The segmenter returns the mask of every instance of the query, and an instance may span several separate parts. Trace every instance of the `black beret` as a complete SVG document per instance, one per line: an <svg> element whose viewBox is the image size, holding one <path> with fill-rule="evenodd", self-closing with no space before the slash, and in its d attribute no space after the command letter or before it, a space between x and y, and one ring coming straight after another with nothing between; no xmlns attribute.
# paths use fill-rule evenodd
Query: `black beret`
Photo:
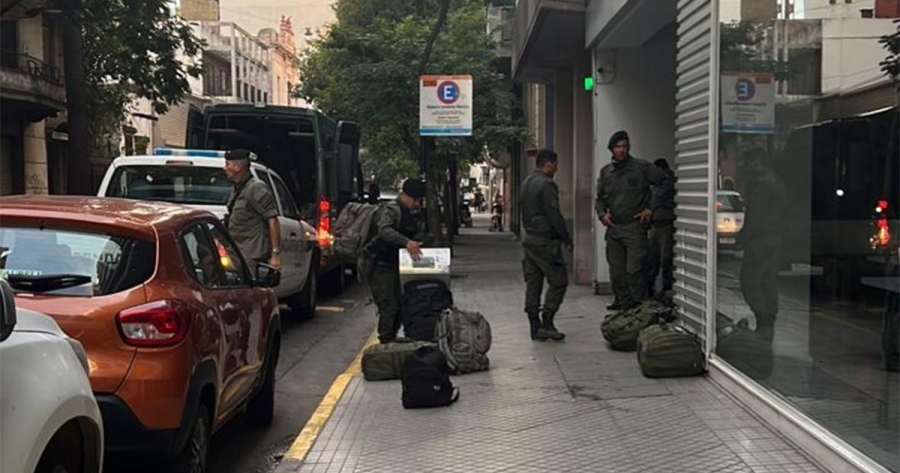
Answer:
<svg viewBox="0 0 900 473"><path fill-rule="evenodd" d="M255 154L248 150L244 149L235 149L226 151L224 156L226 160L255 160Z"/></svg>
<svg viewBox="0 0 900 473"><path fill-rule="evenodd" d="M608 149L611 151L615 146L619 142L625 140L629 140L628 132L621 130L614 133L611 137L608 143Z"/></svg>
<svg viewBox="0 0 900 473"><path fill-rule="evenodd" d="M402 186L402 192L407 195L414 198L419 199L426 197L426 184L422 181L418 179L410 178L405 181Z"/></svg>

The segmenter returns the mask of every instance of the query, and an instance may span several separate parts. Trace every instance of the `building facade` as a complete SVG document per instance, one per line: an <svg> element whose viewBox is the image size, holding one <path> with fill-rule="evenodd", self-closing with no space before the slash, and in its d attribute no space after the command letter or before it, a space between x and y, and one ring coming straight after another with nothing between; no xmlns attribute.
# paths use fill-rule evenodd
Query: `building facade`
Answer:
<svg viewBox="0 0 900 473"><path fill-rule="evenodd" d="M606 139L619 128L630 132L633 155L649 160L666 158L677 175L676 303L683 322L699 337L707 354L710 378L730 392L832 471L900 471L900 378L898 374L900 324L898 258L898 208L900 204L900 120L897 87L878 65L888 54L878 40L896 30L900 4L897 0L680 0L666 3L652 0L518 0L515 11L513 73L520 84L532 141L525 146L554 148L563 160L557 179L563 211L577 238L573 269L576 282L595 281L601 293L609 282L603 229L593 211L594 179L610 158ZM524 151L515 162L522 173L534 166Z"/></svg>
<svg viewBox="0 0 900 473"><path fill-rule="evenodd" d="M277 31L271 28L262 29L259 34L259 39L269 46L271 59L270 74L272 81L272 94L270 103L275 105L294 106L303 106L303 100L292 97L293 91L299 80L299 75L297 51L291 18L282 16Z"/></svg>
<svg viewBox="0 0 900 473"><path fill-rule="evenodd" d="M8 8L4 6L0 28L2 55L0 59L0 146L0 195L63 193L65 184L65 132L55 128L63 120L55 118L65 113L66 103L62 55L61 28L57 12L50 10L46 1L11 2Z"/></svg>

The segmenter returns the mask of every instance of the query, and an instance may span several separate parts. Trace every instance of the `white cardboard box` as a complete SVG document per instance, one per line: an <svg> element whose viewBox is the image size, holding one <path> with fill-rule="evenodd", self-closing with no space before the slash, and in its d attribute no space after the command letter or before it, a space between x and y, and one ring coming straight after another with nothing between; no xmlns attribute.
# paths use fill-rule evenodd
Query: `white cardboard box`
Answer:
<svg viewBox="0 0 900 473"><path fill-rule="evenodd" d="M440 280L450 287L450 275L451 257L449 248L422 248L422 257L418 260L414 261L409 254L406 249L399 249L399 261L400 265L399 269L401 288L409 281L424 279Z"/></svg>

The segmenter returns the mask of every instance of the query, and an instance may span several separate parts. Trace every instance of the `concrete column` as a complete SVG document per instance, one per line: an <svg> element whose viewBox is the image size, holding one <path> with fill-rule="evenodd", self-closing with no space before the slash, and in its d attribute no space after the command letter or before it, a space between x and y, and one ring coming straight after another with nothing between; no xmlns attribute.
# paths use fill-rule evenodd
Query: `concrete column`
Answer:
<svg viewBox="0 0 900 473"><path fill-rule="evenodd" d="M45 120L35 122L25 121L24 126L23 144L25 187L26 194L48 194L48 186L47 143L45 133ZM19 36L21 52L42 61L44 56L43 41L43 15L37 15L35 17L19 20Z"/></svg>
<svg viewBox="0 0 900 473"><path fill-rule="evenodd" d="M23 139L24 163L25 185L25 194L48 194L48 175L47 152L47 144L45 134L45 120L35 122L30 122L26 123Z"/></svg>
<svg viewBox="0 0 900 473"><path fill-rule="evenodd" d="M574 126L573 145L573 171L574 207L573 236L575 249L573 255L573 275L575 284L591 284L594 278L594 270L595 260L593 223L595 219L593 208L594 167L593 138L592 93L578 86L582 78L591 74L591 55L586 53L574 64L573 121Z"/></svg>
<svg viewBox="0 0 900 473"><path fill-rule="evenodd" d="M573 72L571 68L557 70L555 76L555 121L553 149L559 155L559 169L555 178L559 191L560 207L570 234L572 233L575 210L574 167L573 144L573 107Z"/></svg>

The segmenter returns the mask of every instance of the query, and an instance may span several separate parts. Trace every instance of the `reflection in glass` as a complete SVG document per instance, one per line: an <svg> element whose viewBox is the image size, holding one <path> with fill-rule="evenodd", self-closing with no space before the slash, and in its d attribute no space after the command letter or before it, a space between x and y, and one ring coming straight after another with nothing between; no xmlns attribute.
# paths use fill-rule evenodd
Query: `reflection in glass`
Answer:
<svg viewBox="0 0 900 473"><path fill-rule="evenodd" d="M894 471L900 470L900 383L898 376L898 352L900 277L898 270L898 208L900 204L900 116L897 87L878 64L888 55L878 40L897 31L896 12L875 1L832 2L825 0L788 1L720 0L720 81L717 216L717 355L788 401L860 451Z"/></svg>

